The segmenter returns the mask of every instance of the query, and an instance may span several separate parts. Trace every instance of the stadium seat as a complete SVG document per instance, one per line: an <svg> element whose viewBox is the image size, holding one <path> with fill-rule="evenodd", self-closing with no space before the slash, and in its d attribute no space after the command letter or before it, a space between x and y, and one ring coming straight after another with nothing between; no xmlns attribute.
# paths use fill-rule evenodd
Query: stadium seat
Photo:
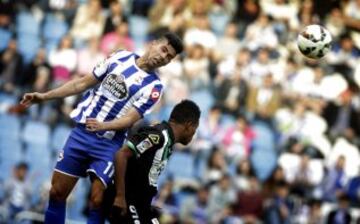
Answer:
<svg viewBox="0 0 360 224"><path fill-rule="evenodd" d="M35 121L29 121L25 123L25 124L22 136L23 139L26 144L36 144L46 146L49 144L50 134L50 130L49 126L44 123Z"/></svg>
<svg viewBox="0 0 360 224"><path fill-rule="evenodd" d="M17 97L16 96L4 93L0 93L0 113L7 113L8 110L11 106L15 105L18 101Z"/></svg>
<svg viewBox="0 0 360 224"><path fill-rule="evenodd" d="M40 170L47 169L47 170L51 168L51 151L50 151L48 146L47 145L37 144L27 144L25 148L25 161L28 162L32 169Z"/></svg>
<svg viewBox="0 0 360 224"><path fill-rule="evenodd" d="M195 91L191 93L190 98L196 103L197 103L202 113L202 116L206 115L209 110L213 105L214 103L214 99L213 95L208 91L210 90L198 90L200 91Z"/></svg>
<svg viewBox="0 0 360 224"><path fill-rule="evenodd" d="M11 39L11 35L12 35L10 31L6 30L7 29L0 28L0 51L4 50L7 46L10 39Z"/></svg>
<svg viewBox="0 0 360 224"><path fill-rule="evenodd" d="M61 18L53 14L49 13L45 16L45 20L42 32L45 41L45 45L47 52L51 52L50 51L55 49L59 43L62 37L67 33L69 28L64 19Z"/></svg>
<svg viewBox="0 0 360 224"><path fill-rule="evenodd" d="M195 174L194 171L194 160L193 156L189 153L179 152L174 152L170 159L168 163L167 172L176 179L193 179Z"/></svg>
<svg viewBox="0 0 360 224"><path fill-rule="evenodd" d="M254 150L260 149L264 151L271 151L275 149L275 137L271 129L266 125L262 123L258 122L257 122L252 125L255 133L255 138L253 142L253 146Z"/></svg>
<svg viewBox="0 0 360 224"><path fill-rule="evenodd" d="M140 16L134 16L134 15L129 18L129 30L131 37L133 37L135 44L136 50L142 49L145 43L147 38L147 34L149 26L149 21L146 19Z"/></svg>
<svg viewBox="0 0 360 224"><path fill-rule="evenodd" d="M58 151L58 150L62 149L67 139L70 134L71 130L72 129L65 125L59 125L56 127L55 128L51 138L51 146L54 151Z"/></svg>
<svg viewBox="0 0 360 224"><path fill-rule="evenodd" d="M277 157L275 153L271 151L257 150L252 153L250 159L256 174L260 181L263 181L267 179L271 174L277 163Z"/></svg>
<svg viewBox="0 0 360 224"><path fill-rule="evenodd" d="M2 127L0 131L0 142L5 142L9 141L13 142L14 141L18 141L20 136L20 125L21 125L19 117L13 115L5 114L1 114L0 112L0 126Z"/></svg>
<svg viewBox="0 0 360 224"><path fill-rule="evenodd" d="M40 46L40 40L38 36L31 34L19 34L18 37L17 41L18 43L18 49L20 53L23 57L24 59L24 63L27 64L31 62L31 61L35 56Z"/></svg>
<svg viewBox="0 0 360 224"><path fill-rule="evenodd" d="M19 141L10 141L6 143L2 140L0 143L0 171L1 169L0 175L0 179L6 179L11 176L13 167L19 162L24 160L22 145Z"/></svg>
<svg viewBox="0 0 360 224"><path fill-rule="evenodd" d="M18 13L16 19L16 31L18 35L21 34L25 34L37 36L40 34L40 21L38 21L32 13L24 11L22 11Z"/></svg>
<svg viewBox="0 0 360 224"><path fill-rule="evenodd" d="M209 18L211 26L212 29L217 36L219 36L223 35L227 24L230 18L229 17L227 14L220 12L216 12L218 13L210 13Z"/></svg>

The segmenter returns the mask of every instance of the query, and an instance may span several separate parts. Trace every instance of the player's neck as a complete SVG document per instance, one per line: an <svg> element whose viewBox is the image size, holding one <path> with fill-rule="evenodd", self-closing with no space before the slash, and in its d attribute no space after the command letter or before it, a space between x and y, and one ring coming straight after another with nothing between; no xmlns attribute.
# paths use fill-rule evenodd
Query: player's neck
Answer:
<svg viewBox="0 0 360 224"><path fill-rule="evenodd" d="M137 59L136 60L135 62L138 67L142 70L146 72L150 72L154 70L154 68L153 68L147 64L143 57L141 57Z"/></svg>
<svg viewBox="0 0 360 224"><path fill-rule="evenodd" d="M181 135L181 131L178 126L179 125L175 123L170 121L169 123L168 121L168 123L171 128L174 135L174 142L177 143L179 142L179 136Z"/></svg>

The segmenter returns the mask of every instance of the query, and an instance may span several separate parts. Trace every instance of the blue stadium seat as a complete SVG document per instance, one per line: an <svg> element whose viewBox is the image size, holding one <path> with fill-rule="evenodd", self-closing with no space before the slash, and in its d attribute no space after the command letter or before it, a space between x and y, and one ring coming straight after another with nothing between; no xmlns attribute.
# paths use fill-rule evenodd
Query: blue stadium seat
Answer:
<svg viewBox="0 0 360 224"><path fill-rule="evenodd" d="M25 34L38 36L40 33L40 21L38 21L32 13L24 11L22 11L18 13L16 19L16 30L17 34Z"/></svg>
<svg viewBox="0 0 360 224"><path fill-rule="evenodd" d="M132 38L133 36L133 41L134 39L136 49L142 49L147 39L147 34L149 27L149 23L148 19L144 18L140 16L136 16L132 15L134 16L130 16L129 21L129 31Z"/></svg>
<svg viewBox="0 0 360 224"><path fill-rule="evenodd" d="M26 144L35 144L39 145L48 146L50 138L50 130L49 126L44 123L35 121L29 121L25 123L24 129L22 135L23 139Z"/></svg>
<svg viewBox="0 0 360 224"><path fill-rule="evenodd" d="M0 179L6 179L11 175L13 167L19 162L24 160L22 145L19 141L11 141L7 142L1 141L0 144L0 171L1 169L0 175Z"/></svg>
<svg viewBox="0 0 360 224"><path fill-rule="evenodd" d="M250 157L250 160L252 164L256 174L260 181L263 181L267 179L271 174L277 163L277 157L275 152L271 151L257 150L252 153Z"/></svg>
<svg viewBox="0 0 360 224"><path fill-rule="evenodd" d="M67 33L69 28L64 19L50 13L48 13L45 18L45 20L42 32L45 42L45 47L48 53L49 52L55 49L59 43L62 37Z"/></svg>
<svg viewBox="0 0 360 224"><path fill-rule="evenodd" d="M65 125L59 125L56 127L55 128L51 138L51 145L53 150L57 151L63 148L64 145L67 139L70 134L71 130L71 128Z"/></svg>
<svg viewBox="0 0 360 224"><path fill-rule="evenodd" d="M202 112L202 115L205 115L213 105L214 103L214 99L213 95L208 91L210 90L198 90L200 91L196 91L192 92L190 98L196 103L197 103L200 108Z"/></svg>
<svg viewBox="0 0 360 224"><path fill-rule="evenodd" d="M4 50L7 46L10 39L11 39L11 35L12 35L10 31L6 30L7 29L0 28L0 51Z"/></svg>
<svg viewBox="0 0 360 224"><path fill-rule="evenodd" d="M170 159L168 163L167 172L176 179L183 179L181 178L188 179L194 179L195 172L194 171L194 158L190 153L180 152L174 152Z"/></svg>
<svg viewBox="0 0 360 224"><path fill-rule="evenodd" d="M18 37L17 41L18 45L18 49L20 53L23 57L24 59L24 63L27 64L31 62L31 61L35 56L40 46L40 40L38 36L31 34L19 34Z"/></svg>
<svg viewBox="0 0 360 224"><path fill-rule="evenodd" d="M0 131L0 142L14 141L18 141L20 136L20 127L21 123L19 117L13 115L7 114L0 114L0 127L2 127Z"/></svg>
<svg viewBox="0 0 360 224"><path fill-rule="evenodd" d="M36 170L41 170L45 169L47 170L51 168L51 151L50 151L48 146L47 145L37 144L27 144L25 148L25 161L28 162L31 167L31 169Z"/></svg>
<svg viewBox="0 0 360 224"><path fill-rule="evenodd" d="M266 125L262 123L257 122L252 125L255 133L256 133L255 138L253 142L253 146L254 150L260 149L266 151L275 149L275 136L272 130Z"/></svg>

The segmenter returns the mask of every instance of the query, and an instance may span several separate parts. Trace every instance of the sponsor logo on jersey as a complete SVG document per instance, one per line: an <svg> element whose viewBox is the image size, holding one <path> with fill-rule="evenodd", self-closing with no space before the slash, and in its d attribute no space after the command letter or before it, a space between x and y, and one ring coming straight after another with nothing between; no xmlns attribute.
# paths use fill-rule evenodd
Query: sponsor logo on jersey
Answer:
<svg viewBox="0 0 360 224"><path fill-rule="evenodd" d="M139 152L142 153L153 146L153 145L149 138L146 138L146 139L139 143L136 147Z"/></svg>
<svg viewBox="0 0 360 224"><path fill-rule="evenodd" d="M127 98L128 96L128 91L127 87L125 83L125 77L122 75L111 74L107 76L103 82L103 87L107 90L113 95L120 100L123 100Z"/></svg>

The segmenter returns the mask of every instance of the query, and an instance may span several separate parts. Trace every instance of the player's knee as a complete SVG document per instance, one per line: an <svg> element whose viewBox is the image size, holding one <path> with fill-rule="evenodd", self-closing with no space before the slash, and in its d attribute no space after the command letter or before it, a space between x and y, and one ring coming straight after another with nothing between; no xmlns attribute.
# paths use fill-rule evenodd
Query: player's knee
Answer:
<svg viewBox="0 0 360 224"><path fill-rule="evenodd" d="M102 206L103 198L103 192L101 191L95 191L97 192L93 192L91 193L90 202L90 206L93 208L100 208Z"/></svg>
<svg viewBox="0 0 360 224"><path fill-rule="evenodd" d="M60 201L66 201L67 196L66 195L61 189L62 188L57 187L53 185L50 190L49 196L51 200Z"/></svg>

